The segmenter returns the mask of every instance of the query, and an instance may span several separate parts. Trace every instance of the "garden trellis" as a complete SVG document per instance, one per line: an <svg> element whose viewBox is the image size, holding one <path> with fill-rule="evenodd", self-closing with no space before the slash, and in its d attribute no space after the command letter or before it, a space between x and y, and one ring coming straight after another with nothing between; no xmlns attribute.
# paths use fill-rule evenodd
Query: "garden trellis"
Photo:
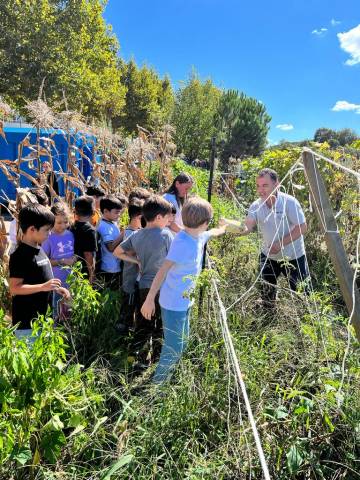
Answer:
<svg viewBox="0 0 360 480"><path fill-rule="evenodd" d="M280 182L280 189L284 184L285 180L289 178L293 195L294 193L294 184L291 177L296 171L305 170L313 205L317 214L322 232L326 236L330 255L335 267L349 313L347 349L345 351L342 363L342 376L338 392L339 400L345 377L345 363L349 351L351 337L349 324L353 323L358 339L360 339L360 319L359 314L360 298L356 283L357 274L360 264L359 254L360 228L357 236L355 269L352 273L341 239L322 178L315 162L316 157L325 161L357 178L360 192L360 175L351 169L308 149L304 149L302 155L291 167ZM211 282L213 297L216 303L214 314L218 320L227 354L228 361L234 376L234 381L241 391L247 414L251 427L264 478L270 479L269 471L261 443L260 436L249 399L243 375L240 368L239 360L234 347L228 322L227 313L243 300L257 284L261 276L261 270L252 285L226 309L221 298L216 280L212 278ZM319 329L322 345L327 359L326 347L316 300L309 300L307 296L291 292L291 296L296 295L298 299L304 299L310 314L315 314ZM236 206L239 210L240 215L244 215L246 209L238 199L226 180L220 172L220 180ZM242 426L241 406L239 403L240 426ZM208 268L215 268L212 262L208 258ZM310 281L312 298L314 292ZM358 210L360 220L360 204Z"/></svg>

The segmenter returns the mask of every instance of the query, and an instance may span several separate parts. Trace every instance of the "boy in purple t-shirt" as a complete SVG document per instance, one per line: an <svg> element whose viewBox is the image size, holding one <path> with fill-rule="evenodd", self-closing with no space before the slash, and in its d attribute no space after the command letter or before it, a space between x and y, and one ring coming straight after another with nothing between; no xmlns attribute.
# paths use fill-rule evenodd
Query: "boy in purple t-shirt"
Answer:
<svg viewBox="0 0 360 480"><path fill-rule="evenodd" d="M55 217L55 224L47 240L43 243L42 247L44 251L49 258L52 266L54 277L60 279L62 287L68 288L66 280L70 272L68 268L63 268L73 265L76 260L74 253L74 234L68 229L69 225L70 215L67 206L60 202L52 206L51 210ZM58 303L61 298L55 291L53 301L54 314L57 318Z"/></svg>

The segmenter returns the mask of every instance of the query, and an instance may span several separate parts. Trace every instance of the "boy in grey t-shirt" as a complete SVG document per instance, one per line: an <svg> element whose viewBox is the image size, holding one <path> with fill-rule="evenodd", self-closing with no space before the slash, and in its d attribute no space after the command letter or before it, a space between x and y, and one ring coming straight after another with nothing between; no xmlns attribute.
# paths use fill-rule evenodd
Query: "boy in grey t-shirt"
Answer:
<svg viewBox="0 0 360 480"><path fill-rule="evenodd" d="M146 221L146 227L133 233L132 235L118 246L114 252L117 257L127 262L138 264L140 269L139 290L139 310L145 300L152 283L168 252L171 244L172 238L171 234L165 229L169 221L171 213L171 204L160 196L154 195L145 202L143 208L143 215ZM153 346L153 355L155 358L160 354L162 333L162 328L160 308L157 300L155 314L151 321L146 320L140 313L136 322L134 339L136 351L142 350L140 356L142 363L146 362L148 355L148 350L145 346L152 340Z"/></svg>

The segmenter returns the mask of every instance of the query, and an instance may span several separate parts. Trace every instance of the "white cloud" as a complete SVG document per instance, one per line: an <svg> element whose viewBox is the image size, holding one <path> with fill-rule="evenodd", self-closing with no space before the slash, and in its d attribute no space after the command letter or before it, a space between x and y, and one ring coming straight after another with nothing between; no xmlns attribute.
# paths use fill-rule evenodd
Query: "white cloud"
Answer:
<svg viewBox="0 0 360 480"><path fill-rule="evenodd" d="M319 29L314 29L311 33L318 36L324 36L328 30L327 28L323 27Z"/></svg>
<svg viewBox="0 0 360 480"><path fill-rule="evenodd" d="M340 24L342 22L335 19L331 19L330 23L332 27L333 26L334 27Z"/></svg>
<svg viewBox="0 0 360 480"><path fill-rule="evenodd" d="M360 24L347 32L337 34L340 43L340 47L351 56L346 62L347 65L352 66L360 63Z"/></svg>
<svg viewBox="0 0 360 480"><path fill-rule="evenodd" d="M338 112L341 111L353 111L358 114L360 114L360 104L356 104L348 102L344 100L340 100L342 101L337 101L335 105L333 106L332 111Z"/></svg>
<svg viewBox="0 0 360 480"><path fill-rule="evenodd" d="M278 124L280 125L276 125L276 128L281 130L286 131L293 130L294 128L295 127L291 124Z"/></svg>

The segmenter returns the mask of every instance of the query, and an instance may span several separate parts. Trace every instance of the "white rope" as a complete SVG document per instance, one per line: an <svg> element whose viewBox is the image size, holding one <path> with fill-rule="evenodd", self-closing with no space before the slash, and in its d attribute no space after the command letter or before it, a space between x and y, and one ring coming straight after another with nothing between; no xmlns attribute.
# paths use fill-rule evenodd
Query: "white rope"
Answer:
<svg viewBox="0 0 360 480"><path fill-rule="evenodd" d="M237 381L241 389L253 434L265 480L270 480L270 476L269 471L262 446L260 438L252 411L245 384L233 343L231 335L228 327L226 311L219 294L215 280L212 278L212 284L219 307L221 321L222 321L224 340L228 346L234 369Z"/></svg>
<svg viewBox="0 0 360 480"><path fill-rule="evenodd" d="M239 208L242 212L246 212L246 209L237 198L233 192L230 188L228 184L223 177L223 175L222 173L220 177L226 188L228 190L232 197L234 202Z"/></svg>
<svg viewBox="0 0 360 480"><path fill-rule="evenodd" d="M360 173L345 166L340 164L339 163L320 154L307 147L304 147L303 150L304 151L311 153L316 157L317 157L333 165L337 168L341 169L353 175L359 180L360 180Z"/></svg>

